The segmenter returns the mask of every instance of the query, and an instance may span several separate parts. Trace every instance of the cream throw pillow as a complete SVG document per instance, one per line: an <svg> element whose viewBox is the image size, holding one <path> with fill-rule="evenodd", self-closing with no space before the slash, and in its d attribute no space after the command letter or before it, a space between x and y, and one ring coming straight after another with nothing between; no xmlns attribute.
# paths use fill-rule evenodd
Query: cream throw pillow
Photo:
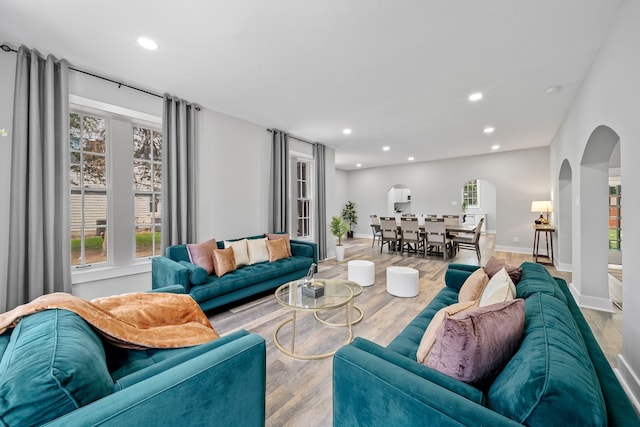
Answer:
<svg viewBox="0 0 640 427"><path fill-rule="evenodd" d="M247 246L247 239L244 239L236 241L224 241L224 248L233 248L234 256L237 267L249 264L249 258Z"/></svg>
<svg viewBox="0 0 640 427"><path fill-rule="evenodd" d="M489 277L486 273L483 268L478 268L467 278L461 287L458 296L458 302L475 301L479 299L489 281Z"/></svg>
<svg viewBox="0 0 640 427"><path fill-rule="evenodd" d="M484 307L493 304L513 300L515 297L516 291L515 286L512 281L505 268L504 267L496 273L489 281L480 298L480 307Z"/></svg>
<svg viewBox="0 0 640 427"><path fill-rule="evenodd" d="M247 239L247 245L249 260L249 264L254 264L262 262L269 261L269 253L267 245L267 238L262 238L258 239Z"/></svg>
<svg viewBox="0 0 640 427"><path fill-rule="evenodd" d="M423 363L434 345L436 338L439 334L439 330L445 319L458 313L468 310L472 310L478 307L478 301L465 301L452 304L441 309L435 314L428 326L422 338L417 351L417 358L418 362Z"/></svg>

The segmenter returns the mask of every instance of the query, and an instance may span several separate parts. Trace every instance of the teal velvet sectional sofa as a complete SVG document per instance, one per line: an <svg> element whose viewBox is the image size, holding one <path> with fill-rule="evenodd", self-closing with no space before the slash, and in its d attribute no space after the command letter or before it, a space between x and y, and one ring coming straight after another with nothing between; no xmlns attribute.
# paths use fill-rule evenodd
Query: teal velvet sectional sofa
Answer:
<svg viewBox="0 0 640 427"><path fill-rule="evenodd" d="M265 409L266 352L264 339L255 334L239 331L199 346L161 350L128 350L115 347L103 341L81 317L71 311L54 309L40 312L23 318L16 327L0 335L0 426L32 426L45 424L52 426L180 426L187 425L264 426Z"/></svg>
<svg viewBox="0 0 640 427"><path fill-rule="evenodd" d="M277 287L288 282L305 276L312 263L318 263L317 243L312 242L295 240L291 240L290 245L293 256L273 262L264 262L240 267L236 270L219 277L214 274L208 276L205 269L191 263L186 245L184 244L167 247L165 256L156 257L152 259L152 289L178 284L183 287L184 292L191 295L204 311L210 310L254 295ZM265 238L264 234L245 238L250 239ZM217 241L218 248L223 249L225 244L221 241Z"/></svg>
<svg viewBox="0 0 640 427"><path fill-rule="evenodd" d="M437 311L458 301L458 291L465 280L477 267L451 263L445 275L446 285L436 296L386 348L360 337L334 354L333 387L334 426L389 426L393 425L474 426L504 426L517 425L540 426L640 426L639 418L571 295L564 280L551 277L545 268L538 264L523 262L521 279L516 288L516 297L524 299L525 314L524 335L518 350L492 382L479 389L436 371L416 361L416 353L425 330Z"/></svg>

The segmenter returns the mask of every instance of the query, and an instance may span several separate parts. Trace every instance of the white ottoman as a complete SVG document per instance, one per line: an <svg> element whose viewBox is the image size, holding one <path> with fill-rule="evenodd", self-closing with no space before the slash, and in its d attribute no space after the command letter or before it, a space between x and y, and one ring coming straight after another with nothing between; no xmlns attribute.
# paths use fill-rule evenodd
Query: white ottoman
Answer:
<svg viewBox="0 0 640 427"><path fill-rule="evenodd" d="M386 272L387 282L387 292L392 295L400 297L414 297L418 295L418 284L419 274L418 270L408 267L392 266L387 268Z"/></svg>
<svg viewBox="0 0 640 427"><path fill-rule="evenodd" d="M365 260L352 260L348 262L348 280L359 284L362 286L372 286L375 282L375 265L373 262Z"/></svg>

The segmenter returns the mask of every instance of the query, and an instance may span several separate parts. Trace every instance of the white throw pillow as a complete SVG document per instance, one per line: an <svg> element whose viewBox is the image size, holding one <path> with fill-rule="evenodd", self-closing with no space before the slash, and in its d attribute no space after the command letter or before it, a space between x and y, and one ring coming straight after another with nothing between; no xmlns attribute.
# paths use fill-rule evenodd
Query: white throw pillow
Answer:
<svg viewBox="0 0 640 427"><path fill-rule="evenodd" d="M249 264L249 257L247 247L247 239L243 239L236 241L224 241L224 247L227 248L231 247L233 250L236 263L236 266L246 265Z"/></svg>
<svg viewBox="0 0 640 427"><path fill-rule="evenodd" d="M253 239L248 239L247 244L249 260L249 264L253 264L262 262L269 261L269 253L267 245L267 238Z"/></svg>
<svg viewBox="0 0 640 427"><path fill-rule="evenodd" d="M489 281L480 298L480 307L484 307L489 305L514 299L516 291L513 283L505 268L504 267L496 273Z"/></svg>

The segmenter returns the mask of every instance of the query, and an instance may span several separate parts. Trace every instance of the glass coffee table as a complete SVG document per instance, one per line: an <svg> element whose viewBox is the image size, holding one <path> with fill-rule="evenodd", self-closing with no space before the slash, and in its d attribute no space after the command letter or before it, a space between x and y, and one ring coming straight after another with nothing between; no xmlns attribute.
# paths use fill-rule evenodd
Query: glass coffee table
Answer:
<svg viewBox="0 0 640 427"><path fill-rule="evenodd" d="M334 310L345 307L345 322L340 324L331 324L316 317L321 323L327 326L345 328L348 332L348 337L345 343L350 343L353 337L351 326L353 323L351 317L354 292L351 285L346 280L336 279L313 279L310 284L314 287L323 287L323 292L321 296L314 297L303 291L303 287L308 285L304 278L284 284L275 290L276 300L282 305L292 309L292 318L285 320L279 324L274 332L274 344L280 351L289 356L300 359L306 360L326 358L332 356L337 349L329 353L311 354L300 354L295 351L296 325L297 311L304 311L312 312ZM291 343L289 349L285 348L279 341L278 335L282 327L291 322Z"/></svg>

